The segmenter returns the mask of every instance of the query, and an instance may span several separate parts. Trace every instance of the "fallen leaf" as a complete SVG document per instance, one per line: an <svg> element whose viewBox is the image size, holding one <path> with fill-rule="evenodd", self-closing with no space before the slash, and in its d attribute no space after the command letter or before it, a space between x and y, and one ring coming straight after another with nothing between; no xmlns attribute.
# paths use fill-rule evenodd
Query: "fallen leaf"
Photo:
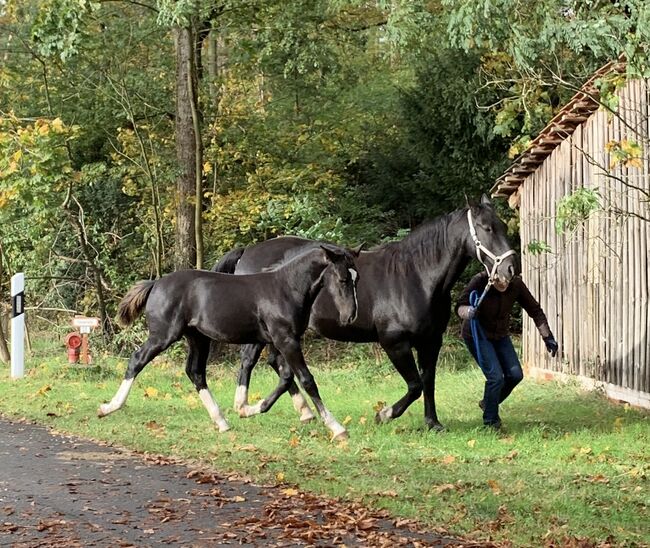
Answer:
<svg viewBox="0 0 650 548"><path fill-rule="evenodd" d="M287 496L294 496L298 495L299 491L297 489L293 488L286 488L281 490L282 493Z"/></svg>
<svg viewBox="0 0 650 548"><path fill-rule="evenodd" d="M44 385L40 388L38 390L35 395L38 396L42 396L46 394L47 392L51 390L51 385L47 384L49 385Z"/></svg>
<svg viewBox="0 0 650 548"><path fill-rule="evenodd" d="M471 439L467 441L467 445L471 448L475 447L476 441L475 439Z"/></svg>
<svg viewBox="0 0 650 548"><path fill-rule="evenodd" d="M342 424L345 425L349 424L352 420L352 417L349 415L343 419Z"/></svg>
<svg viewBox="0 0 650 548"><path fill-rule="evenodd" d="M378 413L380 411L385 407L386 403L385 401L378 401L373 407L374 411Z"/></svg>
<svg viewBox="0 0 650 548"><path fill-rule="evenodd" d="M445 455L441 460L442 463L445 464L451 464L455 462L456 458L454 455Z"/></svg>
<svg viewBox="0 0 650 548"><path fill-rule="evenodd" d="M276 481L281 482L279 483L284 482L285 478L285 474L282 472L278 472L276 475Z"/></svg>
<svg viewBox="0 0 650 548"><path fill-rule="evenodd" d="M232 497L231 501L232 500L234 502L245 502L246 500L246 498L242 496L237 495L237 496Z"/></svg>
<svg viewBox="0 0 650 548"><path fill-rule="evenodd" d="M158 397L159 391L154 387L149 386L144 389L144 391L145 397L150 398L154 398Z"/></svg>
<svg viewBox="0 0 650 548"><path fill-rule="evenodd" d="M294 435L292 435L289 441L289 445L292 447L296 447L298 446L300 442L300 438L298 436Z"/></svg>
<svg viewBox="0 0 650 548"><path fill-rule="evenodd" d="M435 492L439 494L447 491L451 491L456 489L456 485L448 483L446 484L442 484L435 487Z"/></svg>
<svg viewBox="0 0 650 548"><path fill-rule="evenodd" d="M492 491L495 495L500 495L501 491L500 487L497 481L491 479L487 481L488 486L490 487Z"/></svg>
<svg viewBox="0 0 650 548"><path fill-rule="evenodd" d="M364 425L366 424L367 420L368 419L364 416L361 416L359 419L359 424Z"/></svg>

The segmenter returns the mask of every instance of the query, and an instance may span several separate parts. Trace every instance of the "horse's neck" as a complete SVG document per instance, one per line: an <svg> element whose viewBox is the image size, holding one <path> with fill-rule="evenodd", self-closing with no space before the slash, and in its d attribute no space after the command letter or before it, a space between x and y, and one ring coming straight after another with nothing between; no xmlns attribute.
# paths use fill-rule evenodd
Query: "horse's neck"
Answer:
<svg viewBox="0 0 650 548"><path fill-rule="evenodd" d="M287 285L298 295L303 296L313 303L322 285L321 278L327 265L323 262L316 260L308 255L290 262L285 268L290 270L287 280Z"/></svg>
<svg viewBox="0 0 650 548"><path fill-rule="evenodd" d="M428 299L440 293L449 292L464 270L470 260L466 253L466 244L468 231L463 228L464 216L464 211L460 210L449 214L448 222L434 224L427 230L418 235L419 240L414 249L413 242L399 242L404 246L405 260L410 260L410 267L417 272L424 286Z"/></svg>

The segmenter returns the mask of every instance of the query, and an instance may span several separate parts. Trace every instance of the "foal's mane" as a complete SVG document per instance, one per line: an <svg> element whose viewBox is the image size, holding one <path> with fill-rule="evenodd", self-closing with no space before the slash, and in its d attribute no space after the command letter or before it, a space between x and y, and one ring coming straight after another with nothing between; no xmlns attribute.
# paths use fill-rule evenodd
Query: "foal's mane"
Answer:
<svg viewBox="0 0 650 548"><path fill-rule="evenodd" d="M269 272L274 271L281 267L283 267L307 254L312 252L320 246L316 241L314 246L301 247L287 250L285 255L273 263L261 270L261 272Z"/></svg>
<svg viewBox="0 0 650 548"><path fill-rule="evenodd" d="M371 251L385 254L387 268L395 270L408 271L416 264L425 262L429 264L435 261L439 261L443 256L451 251L451 243L449 226L467 212L467 207L437 217L420 225L402 240L386 243L371 249Z"/></svg>

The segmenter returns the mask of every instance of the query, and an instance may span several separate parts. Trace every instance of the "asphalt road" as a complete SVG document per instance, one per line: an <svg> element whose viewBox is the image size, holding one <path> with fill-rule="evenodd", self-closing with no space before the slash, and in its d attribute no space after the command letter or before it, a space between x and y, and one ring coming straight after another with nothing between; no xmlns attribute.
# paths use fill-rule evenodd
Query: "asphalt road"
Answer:
<svg viewBox="0 0 650 548"><path fill-rule="evenodd" d="M359 505L317 497L286 486L265 487L160 457L137 454L127 450L50 432L42 426L0 418L0 546L116 547L245 545L250 546L475 546L471 543L450 538L439 532L425 531L413 521L391 519L384 513L372 511Z"/></svg>

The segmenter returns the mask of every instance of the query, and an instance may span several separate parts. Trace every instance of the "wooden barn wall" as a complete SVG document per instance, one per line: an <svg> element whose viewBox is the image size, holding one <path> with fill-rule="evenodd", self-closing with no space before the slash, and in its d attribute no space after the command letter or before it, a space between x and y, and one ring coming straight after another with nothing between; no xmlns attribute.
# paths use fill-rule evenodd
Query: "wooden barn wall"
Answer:
<svg viewBox="0 0 650 548"><path fill-rule="evenodd" d="M642 189L649 189L648 150L645 146L641 167L611 167L611 158L605 147L608 142L627 140L647 143L649 127L647 83L640 80L629 82L620 94L619 112L623 120L602 110L595 113L560 144L539 168L527 178L521 188L520 220L522 243L522 272L524 279L544 309L561 348L560 359L550 358L532 321L524 314L523 352L525 364L530 367L589 378L643 394L650 394L650 316L648 312L650 247L650 223L633 215L649 216L650 208L640 192L623 184L621 178ZM557 234L555 227L558 200L581 187L594 188L600 192L603 210L591 216L586 224L571 233ZM527 252L527 245L534 240L547 243L552 251L536 255ZM619 214L619 209L632 215Z"/></svg>

